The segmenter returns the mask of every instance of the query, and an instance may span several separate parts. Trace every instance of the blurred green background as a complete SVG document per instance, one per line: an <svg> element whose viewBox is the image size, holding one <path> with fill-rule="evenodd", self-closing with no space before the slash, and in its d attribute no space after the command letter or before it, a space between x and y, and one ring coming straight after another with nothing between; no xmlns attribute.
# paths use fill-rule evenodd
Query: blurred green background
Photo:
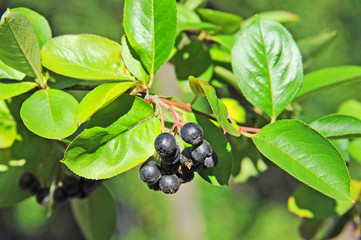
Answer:
<svg viewBox="0 0 361 240"><path fill-rule="evenodd" d="M196 177L196 180L183 186L175 196L167 196L161 193L149 191L146 186L138 178L138 168L105 182L117 200L118 221L114 239L220 239L224 240L239 239L275 239L279 240L300 239L298 232L299 218L289 213L286 206L287 200L297 185L297 181L277 168L271 167L257 178L252 178L245 183L231 183L230 187L215 187ZM292 11L301 17L301 21L285 25L297 40L324 32L336 30L339 36L326 51L310 65L307 72L325 67L350 64L361 65L361 2L357 0L333 0L323 1L306 0L300 1L278 0L213 0L208 3L208 7L228 11L246 18L263 11L280 10ZM94 33L119 42L123 33L122 26L122 11L123 1L119 0L30 0L0 0L1 14L6 8L27 7L38 12L47 18L53 30L53 36L76 33ZM14 208L1 209L0 214L0 239L79 239L83 238L72 217L68 206L60 207L50 219L46 219L46 214L43 208L35 204L34 198L30 198ZM354 98L361 100L359 84L344 85L341 89L324 92L321 96L310 98L302 102L306 114L312 117L316 117L335 112L340 103L348 99ZM172 83L160 90L180 94L177 85ZM166 76L164 72L159 77Z"/></svg>

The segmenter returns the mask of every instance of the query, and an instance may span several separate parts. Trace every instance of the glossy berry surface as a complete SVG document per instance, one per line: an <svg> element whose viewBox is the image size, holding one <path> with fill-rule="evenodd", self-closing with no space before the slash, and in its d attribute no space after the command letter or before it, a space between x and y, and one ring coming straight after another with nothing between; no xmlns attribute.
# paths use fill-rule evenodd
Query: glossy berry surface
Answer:
<svg viewBox="0 0 361 240"><path fill-rule="evenodd" d="M174 164L170 164L164 161L161 161L161 171L163 175L169 175L176 174L178 171L180 164L180 162L178 162Z"/></svg>
<svg viewBox="0 0 361 240"><path fill-rule="evenodd" d="M149 189L156 191L160 191L160 189L159 182L152 184L147 183L149 184L147 184Z"/></svg>
<svg viewBox="0 0 361 240"><path fill-rule="evenodd" d="M181 137L181 138L186 142L193 145L197 145L201 143L202 142L203 132L202 128L197 124L192 122L187 122L181 129L181 133L180 131Z"/></svg>
<svg viewBox="0 0 361 240"><path fill-rule="evenodd" d="M161 177L161 171L160 171L158 166L157 165L153 160L142 165L139 171L139 175L142 181L146 183L153 184L157 182L158 182Z"/></svg>
<svg viewBox="0 0 361 240"><path fill-rule="evenodd" d="M69 197L67 193L63 188L64 187L56 187L53 193L53 198L55 203L60 204L64 203L68 200L68 196Z"/></svg>
<svg viewBox="0 0 361 240"><path fill-rule="evenodd" d="M18 185L21 190L29 192L33 194L36 193L40 186L40 184L36 177L31 173L29 172L24 172L20 177L18 181Z"/></svg>
<svg viewBox="0 0 361 240"><path fill-rule="evenodd" d="M175 140L174 136L168 133L163 133L159 135L156 137L154 144L155 149L162 158L164 158L172 156L177 150L176 140Z"/></svg>
<svg viewBox="0 0 361 240"><path fill-rule="evenodd" d="M213 151L209 143L205 140L200 145L194 148L191 154L193 159L196 163L197 164L203 162L206 158L211 156Z"/></svg>
<svg viewBox="0 0 361 240"><path fill-rule="evenodd" d="M214 152L213 151L212 156L208 157L204 160L204 164L203 162L204 167L208 169L213 167L217 165L218 161L218 157L216 153Z"/></svg>
<svg viewBox="0 0 361 240"><path fill-rule="evenodd" d="M181 185L182 184L192 181L190 180L193 180L194 176L194 172L187 172L189 173L179 174L177 175L179 179Z"/></svg>
<svg viewBox="0 0 361 240"><path fill-rule="evenodd" d="M159 184L160 188L164 193L169 194L173 194L177 192L179 188L180 184L178 177L175 175L166 175L161 177Z"/></svg>
<svg viewBox="0 0 361 240"><path fill-rule="evenodd" d="M79 191L80 186L80 182L76 177L72 176L67 176L63 178L62 183L63 190L66 191L67 194L72 197L76 195Z"/></svg>
<svg viewBox="0 0 361 240"><path fill-rule="evenodd" d="M36 200L39 204L44 205L48 205L49 203L50 198L49 193L49 189L47 188L40 188L36 193Z"/></svg>
<svg viewBox="0 0 361 240"><path fill-rule="evenodd" d="M180 156L181 155L180 150L178 146L176 146L176 151L171 155L166 157L162 157L162 161L163 160L168 163L171 164L177 164L175 163L179 162Z"/></svg>

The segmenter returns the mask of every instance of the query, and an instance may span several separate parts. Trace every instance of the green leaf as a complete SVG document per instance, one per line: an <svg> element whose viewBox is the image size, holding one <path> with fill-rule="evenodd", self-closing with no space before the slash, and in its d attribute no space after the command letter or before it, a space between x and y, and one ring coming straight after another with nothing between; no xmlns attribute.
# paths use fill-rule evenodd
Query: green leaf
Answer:
<svg viewBox="0 0 361 240"><path fill-rule="evenodd" d="M121 60L121 48L120 44L105 38L99 36L86 34L80 34L78 35L65 35L54 38L46 42L41 51L42 62L45 67L59 74L75 78L90 80L122 80L129 79L130 75L125 68L124 64Z"/></svg>
<svg viewBox="0 0 361 240"><path fill-rule="evenodd" d="M350 160L350 156L348 150L349 140L347 139L330 139L330 141L341 154L346 163L348 163Z"/></svg>
<svg viewBox="0 0 361 240"><path fill-rule="evenodd" d="M335 31L331 31L333 32L329 32L323 33L313 36L299 40L297 43L303 57L304 67L304 68L310 64L314 59L327 49L336 38L337 36L337 32Z"/></svg>
<svg viewBox="0 0 361 240"><path fill-rule="evenodd" d="M81 83L82 80L68 77L60 75L55 73L51 73L51 75L47 83L50 88L61 89L68 88L78 84Z"/></svg>
<svg viewBox="0 0 361 240"><path fill-rule="evenodd" d="M71 203L72 211L77 222L84 236L89 240L102 240L111 238L115 230L117 213L115 203L113 198L107 188L102 185L97 189L87 198L83 200L76 199L72 199Z"/></svg>
<svg viewBox="0 0 361 240"><path fill-rule="evenodd" d="M14 142L16 138L17 133L16 126L16 122L10 112L7 106L4 101L0 100L0 149L3 148L7 148L11 146Z"/></svg>
<svg viewBox="0 0 361 240"><path fill-rule="evenodd" d="M231 57L230 51L221 46L214 45L209 48L209 52L213 61L225 63L231 63L232 60Z"/></svg>
<svg viewBox="0 0 361 240"><path fill-rule="evenodd" d="M361 139L356 139L352 141L351 141L349 145L348 146L348 150L352 158L358 162L359 163L361 163Z"/></svg>
<svg viewBox="0 0 361 240"><path fill-rule="evenodd" d="M238 123L245 123L246 119L246 112L242 105L236 100L232 98L221 98L221 100L225 105L228 110L228 112L233 120L234 120Z"/></svg>
<svg viewBox="0 0 361 240"><path fill-rule="evenodd" d="M186 45L174 55L173 60L172 59L174 65L178 83L183 91L187 92L191 92L189 88L188 79L189 76L192 75L196 77L205 81L210 81L212 77L213 73L214 66L210 55L208 50L201 40L193 40L190 44Z"/></svg>
<svg viewBox="0 0 361 240"><path fill-rule="evenodd" d="M254 135L253 141L261 153L280 167L299 180L326 195L332 198L343 200L349 200L350 182L349 175L345 163L337 149L326 139L320 134L302 122L294 120L282 120L265 126L261 131Z"/></svg>
<svg viewBox="0 0 361 240"><path fill-rule="evenodd" d="M335 138L342 138L361 137L361 120L351 116L336 114L331 114L318 119L310 124L310 126L319 132L324 136L330 138L334 137Z"/></svg>
<svg viewBox="0 0 361 240"><path fill-rule="evenodd" d="M21 82L19 83L0 83L0 100L3 100L9 98L25 93L38 86L36 83L32 82Z"/></svg>
<svg viewBox="0 0 361 240"><path fill-rule="evenodd" d="M240 29L241 23L243 19L241 17L234 14L229 13L221 11L211 9L199 8L201 9L197 9L197 12L200 16L202 20L215 24L221 27L220 32L221 33L230 34L234 33L238 30Z"/></svg>
<svg viewBox="0 0 361 240"><path fill-rule="evenodd" d="M131 47L125 35L122 38L122 58L125 64L125 65L132 75L133 75L144 84L148 81L149 77L148 73L145 71L139 59L138 61L138 57L134 51Z"/></svg>
<svg viewBox="0 0 361 240"><path fill-rule="evenodd" d="M229 50L230 52L233 47L236 40L235 36L231 35L216 35L214 36L210 36L211 40L216 42L228 50Z"/></svg>
<svg viewBox="0 0 361 240"><path fill-rule="evenodd" d="M292 12L288 11L284 11L280 10L282 11L269 11L258 13L256 16L258 16L260 18L278 22L281 23L293 22L297 22L300 20L300 16ZM242 28L244 28L251 24L255 19L255 15L245 20L242 24Z"/></svg>
<svg viewBox="0 0 361 240"><path fill-rule="evenodd" d="M98 179L109 178L128 170L145 161L154 151L154 141L156 136L160 134L161 128L159 120L153 117L154 113L151 105L139 98L129 95L122 95L113 102L93 115L86 129L69 145L64 157L63 163L67 165L69 169L79 175L87 178Z"/></svg>
<svg viewBox="0 0 361 240"><path fill-rule="evenodd" d="M76 121L79 125L89 119L93 114L113 101L136 83L132 82L122 82L120 83L106 83L101 85L97 87L93 90L88 93L82 100L79 105L76 114Z"/></svg>
<svg viewBox="0 0 361 240"><path fill-rule="evenodd" d="M74 97L67 93L60 90L52 89L46 89L44 90L39 90L29 97L23 104L20 111L21 117L25 125L29 130L42 137L52 139L61 139L71 135L76 131L77 125L75 122L75 113L79 104Z"/></svg>
<svg viewBox="0 0 361 240"><path fill-rule="evenodd" d="M240 136L240 133L239 128L235 122L231 119L229 114L225 105L221 100L217 98L215 89L209 84L207 82L197 79L192 76L190 76L188 81L193 81L193 84L196 84L198 81L198 85L202 88L204 93L207 98L207 100L218 122L223 129L230 134L236 136Z"/></svg>
<svg viewBox="0 0 361 240"><path fill-rule="evenodd" d="M330 217L337 216L341 216L345 214L357 201L361 192L361 185L359 181L352 180L350 183L350 195L352 199L355 203L351 201L343 201L331 199L310 188L305 185L298 187L294 194L288 200L288 205L289 211L297 215L302 218L315 219L324 219Z"/></svg>
<svg viewBox="0 0 361 240"><path fill-rule="evenodd" d="M184 1L183 1L185 6L190 9L192 10L197 8L202 7L207 4L207 0L186 0Z"/></svg>
<svg viewBox="0 0 361 240"><path fill-rule="evenodd" d="M5 64L0 60L0 79L6 79L17 80L21 80L26 76L25 74L14 69L10 67Z"/></svg>
<svg viewBox="0 0 361 240"><path fill-rule="evenodd" d="M25 15L27 18L31 23L34 29L40 48L44 45L46 41L50 40L52 37L51 29L47 20L41 15L36 12L31 10L27 8L12 8L14 9L10 9L10 13L13 12L19 12Z"/></svg>
<svg viewBox="0 0 361 240"><path fill-rule="evenodd" d="M197 23L201 22L201 20L197 14L196 13L196 12L188 8L183 4L179 3L177 3L177 25L187 23Z"/></svg>
<svg viewBox="0 0 361 240"><path fill-rule="evenodd" d="M146 69L152 78L157 71L165 62L170 54L175 41L176 33L176 2L173 0L126 0L124 7L124 16L123 21L124 25L124 29L131 46L139 56Z"/></svg>
<svg viewBox="0 0 361 240"><path fill-rule="evenodd" d="M337 86L337 85L361 79L361 66L339 66L337 67L326 68L309 73L304 76L303 82L302 86L296 96L296 100L299 100L310 95L322 90L325 90L331 87Z"/></svg>
<svg viewBox="0 0 361 240"><path fill-rule="evenodd" d="M0 47L0 57L1 61L10 67L15 69L37 79L41 80L41 72L42 70L40 60L40 50L36 35L30 21L22 13L16 12L12 13L6 13L2 16L2 20L0 23L0 42L2 43Z"/></svg>
<svg viewBox="0 0 361 240"><path fill-rule="evenodd" d="M228 142L221 129L215 126L211 121L204 117L196 114L196 120L199 125L204 129L204 139L208 141L212 147L213 151L217 154L219 161L217 165L211 169L203 170L199 172L200 176L206 180L214 185L228 185L228 182L231 175L232 169L232 162L233 162L232 158L231 149Z"/></svg>
<svg viewBox="0 0 361 240"><path fill-rule="evenodd" d="M195 23L183 23L178 25L177 28L177 34L183 31L187 31L191 30L194 31L203 31L208 34L214 34L220 30L221 28L218 26L214 24L205 22L197 22Z"/></svg>
<svg viewBox="0 0 361 240"><path fill-rule="evenodd" d="M294 97L301 85L303 75L301 55L291 35L281 24L271 21L257 18L254 22L241 32L232 50L232 64L234 72L240 88L246 99L252 104L262 110L274 119L280 114Z"/></svg>
<svg viewBox="0 0 361 240"><path fill-rule="evenodd" d="M352 116L361 120L361 103L355 99L351 99L342 103L338 108L337 113L340 114L351 116Z"/></svg>

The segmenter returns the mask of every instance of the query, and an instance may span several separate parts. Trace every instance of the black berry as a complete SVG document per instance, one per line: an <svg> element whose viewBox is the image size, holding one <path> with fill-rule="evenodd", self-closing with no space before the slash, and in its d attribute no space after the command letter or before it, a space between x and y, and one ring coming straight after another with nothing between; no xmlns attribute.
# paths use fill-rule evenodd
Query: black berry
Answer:
<svg viewBox="0 0 361 240"><path fill-rule="evenodd" d="M164 193L169 194L173 194L177 192L179 188L180 184L178 177L175 175L166 175L161 177L159 184L160 188Z"/></svg>
<svg viewBox="0 0 361 240"><path fill-rule="evenodd" d="M179 162L180 154L180 150L178 146L176 146L176 151L171 155L166 157L162 157L162 161L163 160L170 164L177 164L175 163Z"/></svg>
<svg viewBox="0 0 361 240"><path fill-rule="evenodd" d="M149 184L147 184L149 189L156 191L160 191L160 189L159 182L152 184L147 183Z"/></svg>
<svg viewBox="0 0 361 240"><path fill-rule="evenodd" d="M29 172L24 172L20 177L18 181L19 188L24 191L26 191L32 194L34 194L39 190L40 186L40 184L36 177L33 174Z"/></svg>
<svg viewBox="0 0 361 240"><path fill-rule="evenodd" d="M193 180L194 176L194 172L187 172L189 173L179 174L177 175L179 179L179 182L182 184L189 182L192 180Z"/></svg>
<svg viewBox="0 0 361 240"><path fill-rule="evenodd" d="M186 142L193 145L197 145L201 143L202 142L203 132L202 128L197 124L192 122L188 122L182 127L180 132L181 136L182 139Z"/></svg>
<svg viewBox="0 0 361 240"><path fill-rule="evenodd" d="M217 165L218 161L218 157L216 153L214 152L213 151L212 156L208 157L205 159L203 165L204 163L205 168L207 168L208 169L213 167Z"/></svg>
<svg viewBox="0 0 361 240"><path fill-rule="evenodd" d="M192 166L191 171L198 172L202 170L203 170L204 166L203 162L200 163L196 164L195 164Z"/></svg>
<svg viewBox="0 0 361 240"><path fill-rule="evenodd" d="M76 177L72 176L67 176L63 178L62 183L63 190L71 197L73 197L77 195L79 191L80 187L80 182Z"/></svg>
<svg viewBox="0 0 361 240"><path fill-rule="evenodd" d="M176 174L178 171L180 164L179 162L178 162L174 164L170 164L164 161L161 161L161 171L163 174L164 175L169 175Z"/></svg>
<svg viewBox="0 0 361 240"><path fill-rule="evenodd" d="M53 194L53 198L55 203L60 204L64 203L68 200L68 196L69 197L67 193L64 189L65 188L57 186L54 191Z"/></svg>
<svg viewBox="0 0 361 240"><path fill-rule="evenodd" d="M76 195L77 197L82 199L88 197L91 192L94 191L101 182L100 180L95 180L83 178L80 178L80 186L78 194Z"/></svg>
<svg viewBox="0 0 361 240"><path fill-rule="evenodd" d="M161 172L159 169L159 168L154 161L150 161L148 162L143 164L140 169L139 171L139 175L142 181L151 184L153 184L159 181L161 177Z"/></svg>
<svg viewBox="0 0 361 240"><path fill-rule="evenodd" d="M205 140L199 146L193 147L193 150L191 154L193 159L194 160L196 164L198 164L204 161L205 159L206 158L211 156L213 151L209 143Z"/></svg>
<svg viewBox="0 0 361 240"><path fill-rule="evenodd" d="M163 133L159 135L158 135L156 139L155 140L155 144L154 142L155 149L161 157L162 158L164 158L172 156L177 150L176 140L175 140L174 136L168 133Z"/></svg>
<svg viewBox="0 0 361 240"><path fill-rule="evenodd" d="M49 203L50 198L49 195L49 189L47 188L40 188L36 193L36 200L39 204L44 205L48 205Z"/></svg>
<svg viewBox="0 0 361 240"><path fill-rule="evenodd" d="M192 149L191 147L186 147L182 152L180 156L180 161L182 168L182 170L190 170L193 164L192 157L191 155Z"/></svg>

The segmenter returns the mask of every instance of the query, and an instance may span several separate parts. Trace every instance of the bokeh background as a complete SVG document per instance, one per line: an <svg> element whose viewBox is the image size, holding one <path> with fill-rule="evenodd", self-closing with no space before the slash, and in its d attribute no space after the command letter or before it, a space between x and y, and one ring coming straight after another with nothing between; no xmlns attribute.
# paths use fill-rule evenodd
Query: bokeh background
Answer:
<svg viewBox="0 0 361 240"><path fill-rule="evenodd" d="M117 202L117 210L118 218L116 232L113 239L215 239L229 240L238 239L275 239L279 240L300 239L297 228L302 220L287 211L287 200L297 186L298 182L276 167L271 167L257 177L241 177L235 181L231 180L230 187L217 187L209 184L198 177L192 182L183 186L177 194L170 196L151 191L138 179L138 168L109 180L105 183L111 190ZM338 35L335 41L307 68L306 72L326 67L351 64L361 65L361 1L355 0L315 0L292 1L286 0L213 0L208 3L208 7L227 11L248 18L259 12L275 10L289 10L300 16L300 22L285 24L296 40L335 30ZM53 36L76 33L91 33L100 35L119 42L123 33L122 24L123 0L0 0L0 13L4 12L6 8L27 7L38 12L47 18L53 30ZM15 207L0 210L0 239L84 239L73 218L68 204L61 207L48 219L44 208L36 204L32 197ZM332 89L319 96L308 99L302 102L307 115L316 117L335 112L342 101L353 98L361 100L360 84L352 83L337 89ZM155 92L185 97L173 79L172 67L168 65L157 75L158 81L166 81L167 84L156 84ZM361 175L354 169L353 178L361 180Z"/></svg>

